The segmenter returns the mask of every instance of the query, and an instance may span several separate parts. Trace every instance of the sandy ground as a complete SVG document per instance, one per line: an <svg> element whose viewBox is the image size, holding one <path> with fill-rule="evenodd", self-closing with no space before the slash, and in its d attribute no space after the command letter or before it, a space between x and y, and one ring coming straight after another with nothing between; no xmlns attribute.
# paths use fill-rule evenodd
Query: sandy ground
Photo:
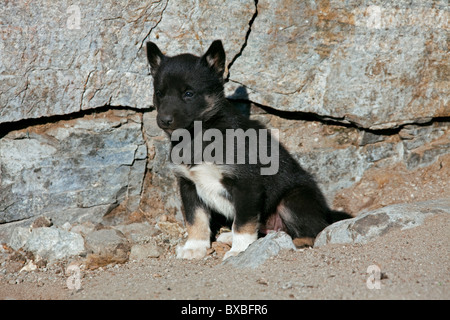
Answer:
<svg viewBox="0 0 450 320"><path fill-rule="evenodd" d="M275 258L270 259L257 269L238 269L228 265L224 266L218 257L210 256L200 261L190 261L178 260L171 256L135 261L91 271L81 270L80 277L80 290L67 288L76 286L75 272L71 277L63 272L67 265L29 272L19 283L0 277L0 299L193 299L218 299L222 300L239 299L281 299L285 300L304 299L450 299L450 219L448 215L439 215L430 218L421 226L403 231L397 230L389 233L375 241L364 245L331 245L320 248L309 248L284 252Z"/></svg>

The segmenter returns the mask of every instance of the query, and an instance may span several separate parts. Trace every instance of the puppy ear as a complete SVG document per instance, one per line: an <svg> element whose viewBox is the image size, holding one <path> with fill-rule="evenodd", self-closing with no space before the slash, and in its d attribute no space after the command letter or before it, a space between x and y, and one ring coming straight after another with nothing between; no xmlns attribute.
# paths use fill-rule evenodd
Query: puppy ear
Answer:
<svg viewBox="0 0 450 320"><path fill-rule="evenodd" d="M149 42L146 43L147 55L148 61L151 67L151 74L154 76L161 63L162 59L163 61L164 56L160 50L155 43L149 41Z"/></svg>
<svg viewBox="0 0 450 320"><path fill-rule="evenodd" d="M220 76L222 77L225 70L225 66L226 58L224 49L221 40L215 40L211 45L205 54L202 56L201 61L214 71Z"/></svg>

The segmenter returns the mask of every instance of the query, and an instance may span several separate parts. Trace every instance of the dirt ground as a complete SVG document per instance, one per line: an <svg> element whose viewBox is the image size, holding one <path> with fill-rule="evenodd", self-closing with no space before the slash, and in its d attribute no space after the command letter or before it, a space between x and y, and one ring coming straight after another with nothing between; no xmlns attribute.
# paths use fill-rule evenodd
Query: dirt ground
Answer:
<svg viewBox="0 0 450 320"><path fill-rule="evenodd" d="M220 258L211 256L199 261L176 260L173 255L137 261L93 270L81 270L77 291L76 272L69 275L64 272L67 263L28 272L16 281L0 276L0 299L191 299L218 299L222 300L239 299L261 300L268 299L294 300L299 299L450 299L450 220L447 214L430 217L422 226L411 229L393 231L373 242L363 245L330 245L319 248L309 248L284 252L275 258L270 259L256 269L238 269L229 265L222 265Z"/></svg>

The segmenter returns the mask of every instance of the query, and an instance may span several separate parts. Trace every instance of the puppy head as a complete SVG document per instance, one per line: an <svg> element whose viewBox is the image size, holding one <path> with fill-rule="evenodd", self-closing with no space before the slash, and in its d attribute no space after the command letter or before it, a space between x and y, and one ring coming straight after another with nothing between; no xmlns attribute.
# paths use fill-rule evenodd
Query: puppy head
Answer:
<svg viewBox="0 0 450 320"><path fill-rule="evenodd" d="M207 120L217 111L218 105L217 101L224 98L223 87L223 77L226 61L224 48L220 40L215 40L205 54L200 57L190 54L183 54L171 57L164 55L154 42L147 42L147 56L154 82L154 90L153 103L157 110L157 125L170 134L175 129L183 128L188 129L192 127L194 121L202 121Z"/></svg>

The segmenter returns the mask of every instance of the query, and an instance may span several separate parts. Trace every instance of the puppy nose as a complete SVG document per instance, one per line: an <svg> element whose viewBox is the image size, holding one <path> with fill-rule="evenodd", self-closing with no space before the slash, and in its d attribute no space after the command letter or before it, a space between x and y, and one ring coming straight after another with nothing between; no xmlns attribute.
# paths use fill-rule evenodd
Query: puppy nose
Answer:
<svg viewBox="0 0 450 320"><path fill-rule="evenodd" d="M171 125L173 122L173 116L171 115L162 115L160 118L160 119L162 123L163 124L167 126Z"/></svg>

